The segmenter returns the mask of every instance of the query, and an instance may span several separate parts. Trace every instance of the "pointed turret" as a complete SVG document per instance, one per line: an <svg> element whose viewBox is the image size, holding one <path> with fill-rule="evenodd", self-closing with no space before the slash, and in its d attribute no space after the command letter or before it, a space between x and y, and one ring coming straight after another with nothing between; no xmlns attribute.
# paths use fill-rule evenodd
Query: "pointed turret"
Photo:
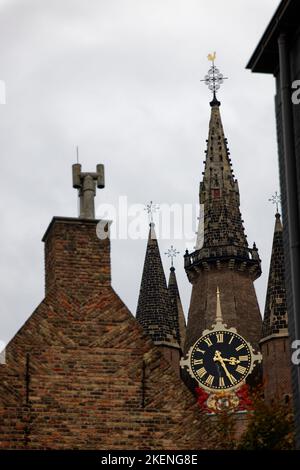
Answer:
<svg viewBox="0 0 300 470"><path fill-rule="evenodd" d="M179 374L180 346L178 340L178 326L175 321L172 305L167 286L158 244L155 232L154 223L150 222L150 227L145 259L138 302L136 318L156 345L160 347L165 356L173 363L176 370Z"/></svg>
<svg viewBox="0 0 300 470"><path fill-rule="evenodd" d="M170 271L169 279L168 288L172 306L172 310L174 318L174 322L177 328L176 327L177 340L180 346L182 352L183 352L186 330L186 325L184 313L179 292L175 270L174 266L171 266Z"/></svg>
<svg viewBox="0 0 300 470"><path fill-rule="evenodd" d="M264 316L262 334L262 339L272 335L278 335L287 334L288 330L288 325L286 299L285 279L284 272L283 230L280 215L280 214L276 213L272 250L266 299Z"/></svg>
<svg viewBox="0 0 300 470"><path fill-rule="evenodd" d="M275 216L275 224L267 290L264 317L262 331L261 348L263 356L263 368L264 390L265 399L270 402L275 399L279 399L288 402L291 395L291 376L290 359L291 355L290 344L288 334L288 325L285 282L284 263L283 236L283 228L281 222L280 214L277 212Z"/></svg>

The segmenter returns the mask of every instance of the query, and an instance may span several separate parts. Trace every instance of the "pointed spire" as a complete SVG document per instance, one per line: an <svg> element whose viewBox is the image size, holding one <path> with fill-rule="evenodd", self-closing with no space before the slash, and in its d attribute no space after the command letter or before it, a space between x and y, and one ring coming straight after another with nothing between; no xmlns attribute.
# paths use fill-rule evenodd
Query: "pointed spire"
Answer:
<svg viewBox="0 0 300 470"><path fill-rule="evenodd" d="M174 266L171 266L170 271L168 286L168 291L170 296L172 307L172 311L174 319L174 323L176 326L176 338L180 346L182 351L183 351L185 339L186 329L186 323L185 318L178 287L176 275Z"/></svg>
<svg viewBox="0 0 300 470"><path fill-rule="evenodd" d="M262 335L263 340L272 335L280 335L287 334L288 321L287 318L286 293L285 285L284 264L283 237L283 232L280 214L276 211L275 218L275 223L271 258L266 299Z"/></svg>
<svg viewBox="0 0 300 470"><path fill-rule="evenodd" d="M240 198L238 182L233 172L228 143L224 133L220 111L220 105L216 98L216 91L224 78L223 76L218 76L219 71L215 68L214 63L204 80L213 94L213 100L211 104L211 113L209 125L205 163L199 194L200 204L200 213L196 247L194 253L186 254L184 259L185 267L189 280L193 283L197 277L200 268L209 269L209 265L229 263L231 269L236 268L248 272L252 280L256 280L261 274L261 262L256 245L252 250L248 245L240 209ZM211 55L210 60L214 61L215 55Z"/></svg>
<svg viewBox="0 0 300 470"><path fill-rule="evenodd" d="M162 263L158 244L155 232L155 225L151 221L145 259L140 290L137 309L136 319L142 326L148 335L151 337L155 344L175 347L179 348L177 337L177 329L174 320L173 312Z"/></svg>
<svg viewBox="0 0 300 470"><path fill-rule="evenodd" d="M248 245L244 231L243 223L239 207L240 200L238 183L234 176L230 158L230 154L224 132L221 119L220 110L218 106L213 106L211 110L211 115L209 125L209 133L207 143L205 166L203 174L203 180L200 184L200 203L204 205L204 241L203 248L208 248L213 252L220 246L226 253L226 246L233 255L236 249L237 255L249 258L249 254Z"/></svg>
<svg viewBox="0 0 300 470"><path fill-rule="evenodd" d="M217 297L216 314L216 324L221 323L222 325L223 321L221 307L220 298L220 294L219 287L217 287L217 292L216 290Z"/></svg>

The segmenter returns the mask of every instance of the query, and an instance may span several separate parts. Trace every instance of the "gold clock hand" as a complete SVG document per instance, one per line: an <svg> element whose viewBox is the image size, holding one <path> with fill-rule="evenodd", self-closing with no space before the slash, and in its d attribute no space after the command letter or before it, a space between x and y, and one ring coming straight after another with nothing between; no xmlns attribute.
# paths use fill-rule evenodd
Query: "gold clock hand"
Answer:
<svg viewBox="0 0 300 470"><path fill-rule="evenodd" d="M215 352L214 361L219 361L221 364L230 382L232 383L232 377L228 370L226 366L223 358L219 350Z"/></svg>
<svg viewBox="0 0 300 470"><path fill-rule="evenodd" d="M231 365L235 365L240 363L240 361L234 357L227 358L223 358L221 355L220 351L216 351L215 354L214 361L222 359L224 362L228 362Z"/></svg>
<svg viewBox="0 0 300 470"><path fill-rule="evenodd" d="M223 358L224 361L229 363L231 365L236 365L240 363L240 361L234 357L230 357L229 359L227 358Z"/></svg>

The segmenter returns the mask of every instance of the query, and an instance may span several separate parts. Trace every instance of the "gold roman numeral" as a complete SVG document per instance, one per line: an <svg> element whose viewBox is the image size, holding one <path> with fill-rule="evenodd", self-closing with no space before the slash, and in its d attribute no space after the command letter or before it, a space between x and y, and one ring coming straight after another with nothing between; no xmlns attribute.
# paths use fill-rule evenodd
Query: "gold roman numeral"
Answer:
<svg viewBox="0 0 300 470"><path fill-rule="evenodd" d="M205 351L200 349L198 346L195 351L199 352L203 354L205 353Z"/></svg>
<svg viewBox="0 0 300 470"><path fill-rule="evenodd" d="M217 333L216 335L217 339L217 343L223 343L224 339L224 334L222 333Z"/></svg>
<svg viewBox="0 0 300 470"><path fill-rule="evenodd" d="M203 359L195 359L194 361L194 365L199 365L203 364Z"/></svg>
<svg viewBox="0 0 300 470"><path fill-rule="evenodd" d="M223 377L219 377L219 387L224 387L225 385L224 378Z"/></svg>
<svg viewBox="0 0 300 470"><path fill-rule="evenodd" d="M245 347L245 345L244 344L240 344L236 349L236 351L239 351Z"/></svg>
<svg viewBox="0 0 300 470"><path fill-rule="evenodd" d="M230 341L229 340L228 344L231 344L234 338L234 336L231 336Z"/></svg>
<svg viewBox="0 0 300 470"><path fill-rule="evenodd" d="M205 338L204 340L209 347L212 346L212 342L210 338Z"/></svg>
<svg viewBox="0 0 300 470"><path fill-rule="evenodd" d="M205 381L205 383L206 385L211 386L214 380L214 376L210 375L209 375Z"/></svg>
<svg viewBox="0 0 300 470"><path fill-rule="evenodd" d="M242 362L248 361L248 356L246 355L242 355L244 356L239 356L239 361Z"/></svg>
<svg viewBox="0 0 300 470"><path fill-rule="evenodd" d="M203 366L200 370L199 368L198 374L201 379L207 372L205 368Z"/></svg>
<svg viewBox="0 0 300 470"><path fill-rule="evenodd" d="M238 365L236 369L236 373L237 372L241 374L244 374L246 372L246 368L240 365Z"/></svg>

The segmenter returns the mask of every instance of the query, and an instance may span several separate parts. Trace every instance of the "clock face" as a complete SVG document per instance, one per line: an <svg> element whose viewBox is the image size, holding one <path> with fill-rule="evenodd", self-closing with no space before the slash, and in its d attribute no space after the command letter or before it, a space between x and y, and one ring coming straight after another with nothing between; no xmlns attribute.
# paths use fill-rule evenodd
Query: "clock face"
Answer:
<svg viewBox="0 0 300 470"><path fill-rule="evenodd" d="M197 340L192 349L191 354L191 369L194 376L201 386L209 390L226 390L236 388L239 384L245 380L250 371L252 361L250 348L244 338L237 334L226 330L220 330L211 332Z"/></svg>

